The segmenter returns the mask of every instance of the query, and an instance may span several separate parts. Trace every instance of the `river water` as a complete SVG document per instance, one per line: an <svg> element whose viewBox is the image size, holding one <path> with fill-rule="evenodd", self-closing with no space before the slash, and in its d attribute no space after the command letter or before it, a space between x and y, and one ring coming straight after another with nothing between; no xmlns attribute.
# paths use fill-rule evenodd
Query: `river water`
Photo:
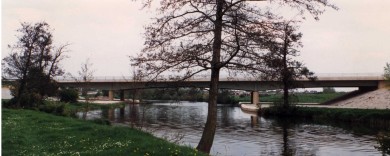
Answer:
<svg viewBox="0 0 390 156"><path fill-rule="evenodd" d="M1 99L11 99L12 97L10 89L7 87L2 87L1 92Z"/></svg>
<svg viewBox="0 0 390 156"><path fill-rule="evenodd" d="M218 108L218 124L214 142L211 153L213 155L253 156L264 155L317 155L321 156L336 155L345 156L352 155L354 156L383 155L374 147L379 146L377 135L382 133L380 130L372 129L366 127L362 131L358 126L357 128L350 125L340 124L342 126L336 126L289 120L286 119L282 120L268 119L244 112L238 107L232 107L220 105ZM136 105L129 105L124 108L119 108L107 110L96 110L85 113L80 112L76 115L80 117L84 116L87 119L94 119L105 118L116 124L120 124L139 128L158 136L179 144L195 147L200 139L206 119L207 113L207 103L197 102L173 102L169 103L153 102L152 104Z"/></svg>

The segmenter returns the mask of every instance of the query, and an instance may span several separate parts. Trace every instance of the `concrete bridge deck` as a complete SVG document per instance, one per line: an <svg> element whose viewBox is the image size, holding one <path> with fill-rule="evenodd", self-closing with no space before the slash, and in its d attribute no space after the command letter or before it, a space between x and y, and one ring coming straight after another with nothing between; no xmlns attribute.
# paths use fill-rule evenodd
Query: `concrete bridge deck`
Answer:
<svg viewBox="0 0 390 156"><path fill-rule="evenodd" d="M344 74L334 73L322 73L320 74L316 74L317 78L317 80L384 80L384 78L383 74L377 73L348 73ZM150 82L150 80L140 80L134 81L132 77L130 76L96 76L98 77L93 77L93 79L89 82ZM261 78L257 78L252 76L246 76L238 75L234 76L222 75L220 77L220 81L262 81ZM207 75L194 75L196 76L190 78L184 81L209 81L211 76ZM72 82L78 82L74 79L79 79L81 78L57 77L54 79L61 83ZM172 79L168 76L164 77L161 77L156 80L152 80L155 82L167 82L178 81L173 78ZM304 80L308 80L306 79L301 79Z"/></svg>
<svg viewBox="0 0 390 156"><path fill-rule="evenodd" d="M56 78L57 81L61 87L87 88L91 88L109 90L109 96L111 100L113 97L113 90L120 90L121 100L125 90L155 88L168 88L185 87L208 88L209 86L210 78L205 75L200 75L183 81L167 78L159 78L153 81L139 80L135 81L130 77L96 77L88 82L78 81L74 79L64 78ZM296 88L307 88L330 87L357 87L363 90L370 90L385 87L385 81L383 75L373 73L365 74L358 73L354 74L317 74L317 80L313 81L306 79L300 79L296 81ZM219 88L224 89L244 90L251 91L252 103L257 104L259 101L259 95L258 91L263 90L269 90L280 89L283 84L279 81L270 81L248 76L221 76L219 84Z"/></svg>
<svg viewBox="0 0 390 156"><path fill-rule="evenodd" d="M130 78L132 77L96 77L89 82L77 81L75 79L65 78L56 78L57 82L62 86L67 87L85 87L109 90L128 90L132 89L155 88L163 88L186 87L208 88L210 78L207 76L200 76L191 78L184 81L179 81L167 78L166 79L162 78L152 81L141 80L135 81ZM384 79L382 75L378 74L319 74L314 82L307 79L297 80L297 88L306 88L329 87L380 87ZM262 90L279 89L281 86L281 82L277 81L269 81L251 77L221 77L220 79L219 88L224 89L246 90L257 91Z"/></svg>

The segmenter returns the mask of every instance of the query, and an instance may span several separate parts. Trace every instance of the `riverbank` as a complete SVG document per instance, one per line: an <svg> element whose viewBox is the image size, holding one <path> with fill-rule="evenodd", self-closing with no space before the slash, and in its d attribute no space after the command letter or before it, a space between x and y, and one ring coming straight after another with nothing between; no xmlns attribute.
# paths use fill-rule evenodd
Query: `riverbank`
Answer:
<svg viewBox="0 0 390 156"><path fill-rule="evenodd" d="M294 93L293 99L294 101L298 101L300 103L322 103L335 98L345 95L347 93L343 92L325 93L320 92L318 93ZM261 94L260 97L260 102L264 103L268 102L273 103L271 102L277 101L281 99L283 95L280 93L278 94ZM241 97L239 96L235 96L235 98L237 101L244 102L249 102L251 101L250 96Z"/></svg>
<svg viewBox="0 0 390 156"><path fill-rule="evenodd" d="M162 139L156 138L150 134L126 127L119 127L97 124L92 122L80 120L72 118L62 117L36 111L19 109L17 110L2 108L2 155L143 155L159 155L163 156L168 155L203 155L202 153L198 153L194 148L179 146Z"/></svg>
<svg viewBox="0 0 390 156"><path fill-rule="evenodd" d="M390 90L383 88L385 89L380 89L368 92L360 95L330 104L330 106L341 108L351 108L370 109L390 109Z"/></svg>
<svg viewBox="0 0 390 156"><path fill-rule="evenodd" d="M283 117L283 116L301 118L306 118L325 121L331 121L329 120L346 122L363 124L367 124L378 127L390 127L390 90L386 89L380 89L357 95L357 96L335 102L328 105L297 105L296 107L292 107L288 110L281 110L276 107L272 107L266 108L262 107L261 114L266 117L274 116Z"/></svg>

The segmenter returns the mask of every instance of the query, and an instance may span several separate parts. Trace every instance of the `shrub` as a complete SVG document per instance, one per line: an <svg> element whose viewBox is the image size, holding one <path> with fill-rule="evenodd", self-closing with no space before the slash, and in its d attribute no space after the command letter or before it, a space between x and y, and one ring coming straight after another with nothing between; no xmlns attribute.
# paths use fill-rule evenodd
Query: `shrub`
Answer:
<svg viewBox="0 0 390 156"><path fill-rule="evenodd" d="M33 92L29 93L25 93L21 95L20 100L20 107L25 108L31 108L36 107L43 103L43 98L38 93L34 93ZM16 105L17 101L17 97L14 97L8 101L2 105L4 106L2 107L9 108L14 108L18 107Z"/></svg>
<svg viewBox="0 0 390 156"><path fill-rule="evenodd" d="M61 90L59 94L60 101L65 102L76 103L78 98L78 92L74 89L63 89L65 90Z"/></svg>
<svg viewBox="0 0 390 156"><path fill-rule="evenodd" d="M60 103L52 101L45 101L43 105L41 105L38 107L39 111L43 111L44 112L53 114L58 115L62 115L64 111L65 107L65 104L64 103Z"/></svg>
<svg viewBox="0 0 390 156"><path fill-rule="evenodd" d="M2 104L2 108L10 108L12 105L11 100L6 99L2 99L1 106Z"/></svg>
<svg viewBox="0 0 390 156"><path fill-rule="evenodd" d="M97 124L106 125L111 125L111 122L107 119L95 119L90 122L92 122Z"/></svg>
<svg viewBox="0 0 390 156"><path fill-rule="evenodd" d="M238 104L238 99L237 101L228 90L221 90L223 91L219 93L217 99L217 103L222 104Z"/></svg>

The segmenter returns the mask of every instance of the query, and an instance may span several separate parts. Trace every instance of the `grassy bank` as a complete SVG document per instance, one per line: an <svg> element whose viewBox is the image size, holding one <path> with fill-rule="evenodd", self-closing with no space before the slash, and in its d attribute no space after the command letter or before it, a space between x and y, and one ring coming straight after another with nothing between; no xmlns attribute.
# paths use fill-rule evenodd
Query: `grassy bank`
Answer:
<svg viewBox="0 0 390 156"><path fill-rule="evenodd" d="M120 108L125 107L126 103L122 102L118 103L104 104L93 103L93 101L88 103L85 102L69 103L57 101L42 101L44 102L40 104L36 107L28 108L30 109L37 110L48 113L61 116L73 116L78 112L101 109ZM2 99L2 108L12 108L11 104L9 100Z"/></svg>
<svg viewBox="0 0 390 156"><path fill-rule="evenodd" d="M329 108L307 107L294 107L286 112L282 112L275 107L263 108L261 114L266 117L279 116L277 117L284 116L302 118L306 118L325 121L337 121L353 123L369 124L373 126L384 127L390 127L390 110L368 109L359 109L337 108Z"/></svg>
<svg viewBox="0 0 390 156"><path fill-rule="evenodd" d="M182 147L154 137L150 134L125 127L114 127L105 125L101 125L86 121L53 115L41 112L29 110L24 110L2 109L2 155L164 155L203 155L195 150L188 147Z"/></svg>

